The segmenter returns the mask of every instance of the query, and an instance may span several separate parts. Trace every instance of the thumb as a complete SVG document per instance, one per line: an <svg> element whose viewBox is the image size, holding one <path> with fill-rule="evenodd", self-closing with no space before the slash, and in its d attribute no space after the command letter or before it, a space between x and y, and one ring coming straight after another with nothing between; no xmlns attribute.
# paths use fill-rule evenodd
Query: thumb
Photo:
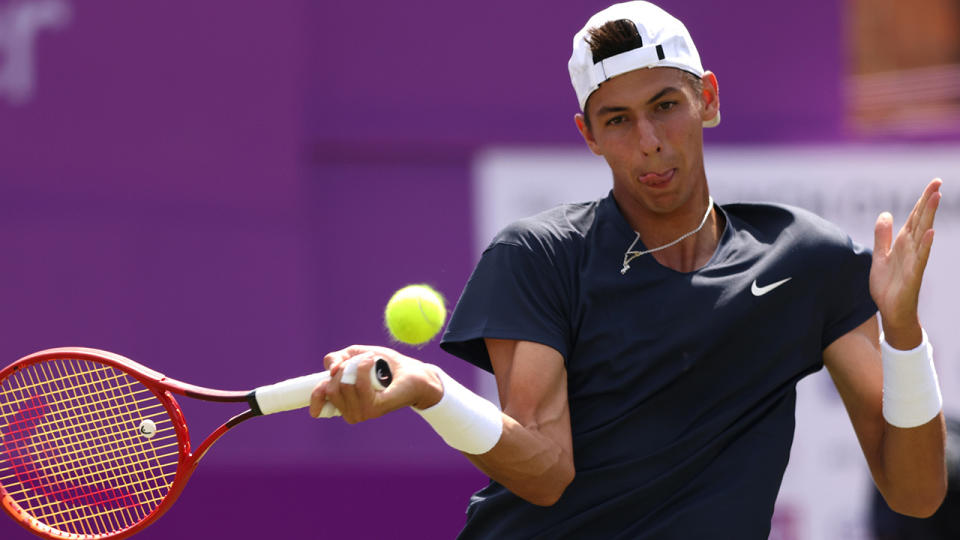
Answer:
<svg viewBox="0 0 960 540"><path fill-rule="evenodd" d="M875 225L874 244L874 258L879 257L886 257L890 250L892 240L893 220L892 215L888 212L883 212L878 217Z"/></svg>

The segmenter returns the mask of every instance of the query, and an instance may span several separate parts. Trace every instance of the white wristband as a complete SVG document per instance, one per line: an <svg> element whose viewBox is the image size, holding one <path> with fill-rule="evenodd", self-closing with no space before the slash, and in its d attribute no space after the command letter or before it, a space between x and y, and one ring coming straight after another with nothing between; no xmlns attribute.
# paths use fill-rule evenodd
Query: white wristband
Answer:
<svg viewBox="0 0 960 540"><path fill-rule="evenodd" d="M440 377L443 384L443 396L437 404L422 410L414 407L411 408L425 419L449 446L469 454L483 454L491 450L500 439L503 427L501 412L497 406L463 386L436 366L431 366Z"/></svg>
<svg viewBox="0 0 960 540"><path fill-rule="evenodd" d="M932 347L924 330L922 345L908 351L895 350L881 337L881 353L883 368L883 415L887 422L897 427L904 428L917 427L928 422L939 414L942 408L942 397L934 364Z"/></svg>

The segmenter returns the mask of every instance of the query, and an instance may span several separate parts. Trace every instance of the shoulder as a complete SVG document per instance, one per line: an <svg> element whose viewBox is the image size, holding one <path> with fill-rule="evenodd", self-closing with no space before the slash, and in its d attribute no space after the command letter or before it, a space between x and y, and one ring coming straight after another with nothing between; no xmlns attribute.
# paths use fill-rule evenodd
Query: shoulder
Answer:
<svg viewBox="0 0 960 540"><path fill-rule="evenodd" d="M514 222L505 227L494 237L487 250L504 245L516 246L525 250L552 257L583 240L594 225L596 211L599 201L592 201L560 205L535 215Z"/></svg>
<svg viewBox="0 0 960 540"><path fill-rule="evenodd" d="M722 206L735 228L749 232L759 240L765 244L787 243L797 247L816 250L820 249L849 251L854 244L847 233L833 223L805 209L789 205L770 203L735 203Z"/></svg>

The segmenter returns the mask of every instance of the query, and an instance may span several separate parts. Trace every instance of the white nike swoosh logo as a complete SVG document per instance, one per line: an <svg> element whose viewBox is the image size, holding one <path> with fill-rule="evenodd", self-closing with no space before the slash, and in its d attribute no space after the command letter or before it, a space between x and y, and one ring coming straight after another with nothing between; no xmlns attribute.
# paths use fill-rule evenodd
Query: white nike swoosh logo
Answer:
<svg viewBox="0 0 960 540"><path fill-rule="evenodd" d="M753 295L757 297L762 296L770 292L780 286L791 280L793 278L789 277L788 278L778 281L762 287L758 286L756 280L754 280L751 286L751 291Z"/></svg>

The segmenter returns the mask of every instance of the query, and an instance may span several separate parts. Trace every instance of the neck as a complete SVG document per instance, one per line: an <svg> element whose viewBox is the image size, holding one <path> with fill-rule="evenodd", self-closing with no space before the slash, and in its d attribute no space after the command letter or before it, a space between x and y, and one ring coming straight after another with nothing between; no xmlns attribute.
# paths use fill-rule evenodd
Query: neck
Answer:
<svg viewBox="0 0 960 540"><path fill-rule="evenodd" d="M703 267L708 263L716 250L723 228L723 220L716 210L711 208L704 227L698 232L672 246L650 254L662 265L680 272L691 272Z"/></svg>
<svg viewBox="0 0 960 540"><path fill-rule="evenodd" d="M647 211L634 212L632 216L625 215L632 228L637 232L645 247L641 250L639 246L631 248L637 256L653 257L662 265L680 272L690 272L705 266L716 250L724 225L722 217L713 207L709 195L705 194L701 197L696 197L698 203L688 205L669 214L659 214Z"/></svg>

